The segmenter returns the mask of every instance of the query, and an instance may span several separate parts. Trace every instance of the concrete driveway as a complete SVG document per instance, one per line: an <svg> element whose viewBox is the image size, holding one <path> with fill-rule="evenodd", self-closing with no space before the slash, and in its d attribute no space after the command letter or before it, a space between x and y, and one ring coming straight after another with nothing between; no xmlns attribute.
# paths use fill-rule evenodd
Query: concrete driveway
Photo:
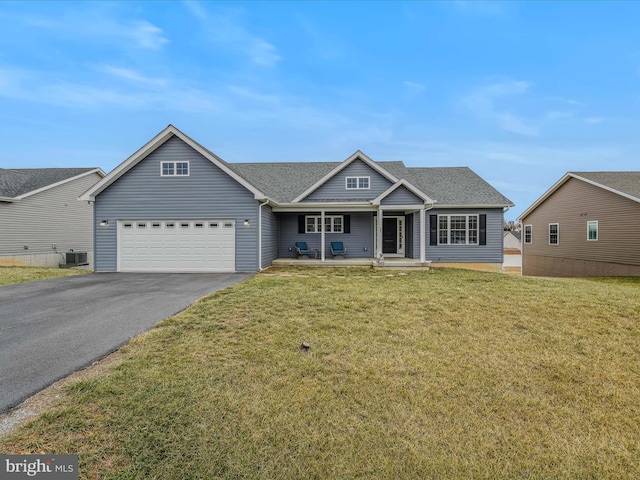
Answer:
<svg viewBox="0 0 640 480"><path fill-rule="evenodd" d="M54 382L86 366L112 352L132 337L149 329L157 323L183 310L201 297L249 278L252 274L193 274L96 273L0 287L0 414Z"/></svg>

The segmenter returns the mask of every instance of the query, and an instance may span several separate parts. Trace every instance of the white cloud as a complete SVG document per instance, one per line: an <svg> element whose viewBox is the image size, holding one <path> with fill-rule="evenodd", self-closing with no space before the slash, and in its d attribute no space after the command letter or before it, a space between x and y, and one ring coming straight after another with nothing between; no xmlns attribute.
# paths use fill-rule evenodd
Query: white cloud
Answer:
<svg viewBox="0 0 640 480"><path fill-rule="evenodd" d="M530 136L535 136L539 135L539 127L499 105L504 100L525 95L529 90L531 86L529 82L510 80L505 81L482 86L475 89L469 94L462 99L462 104L472 112L479 119L492 122L503 130L521 135Z"/></svg>
<svg viewBox="0 0 640 480"><path fill-rule="evenodd" d="M121 21L115 17L111 9L99 8L76 8L62 13L55 19L34 15L20 18L16 20L24 24L30 29L54 32L62 38L81 39L89 40L94 39L107 39L122 47L129 48L133 47L148 50L159 50L169 42L162 29L145 20L131 21ZM87 6L79 2L73 5Z"/></svg>
<svg viewBox="0 0 640 480"><path fill-rule="evenodd" d="M144 21L138 21L133 24L129 31L129 34L139 47L147 49L158 50L162 48L164 44L168 43L170 41L165 38L163 30L148 22Z"/></svg>
<svg viewBox="0 0 640 480"><path fill-rule="evenodd" d="M425 85L412 81L406 80L402 82L405 91L405 95L411 98L421 96L425 89Z"/></svg>
<svg viewBox="0 0 640 480"><path fill-rule="evenodd" d="M589 117L584 119L585 123L590 124L600 124L604 122L604 118L598 117Z"/></svg>
<svg viewBox="0 0 640 480"><path fill-rule="evenodd" d="M568 111L564 111L558 110L560 111L554 111L548 112L545 117L549 120L558 120L566 118L569 118L573 116L573 113Z"/></svg>
<svg viewBox="0 0 640 480"><path fill-rule="evenodd" d="M168 84L168 80L163 78L158 78L148 77L135 70L109 65L102 65L97 67L98 70L111 76L125 81L140 85L157 86L164 86Z"/></svg>
<svg viewBox="0 0 640 480"><path fill-rule="evenodd" d="M217 10L215 14L211 14L203 8L202 4L191 1L183 2L188 10L201 24L202 29L209 42L217 47L231 50L248 58L252 63L264 67L274 67L282 58L278 53L277 48L269 42L248 32L236 19L234 14Z"/></svg>

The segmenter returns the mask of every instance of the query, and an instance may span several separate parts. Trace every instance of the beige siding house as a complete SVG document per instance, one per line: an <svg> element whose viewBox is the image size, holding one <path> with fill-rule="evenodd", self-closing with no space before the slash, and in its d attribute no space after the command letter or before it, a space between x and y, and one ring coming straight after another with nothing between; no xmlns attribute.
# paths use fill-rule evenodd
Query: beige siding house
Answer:
<svg viewBox="0 0 640 480"><path fill-rule="evenodd" d="M86 202L79 201L78 197L106 175L100 168L43 168L41 169L0 169L0 265L55 266L66 262L65 252L70 250L86 252L90 265L93 257L93 207Z"/></svg>
<svg viewBox="0 0 640 480"><path fill-rule="evenodd" d="M640 172L569 172L554 185L519 217L522 226L523 274L537 276L640 276Z"/></svg>

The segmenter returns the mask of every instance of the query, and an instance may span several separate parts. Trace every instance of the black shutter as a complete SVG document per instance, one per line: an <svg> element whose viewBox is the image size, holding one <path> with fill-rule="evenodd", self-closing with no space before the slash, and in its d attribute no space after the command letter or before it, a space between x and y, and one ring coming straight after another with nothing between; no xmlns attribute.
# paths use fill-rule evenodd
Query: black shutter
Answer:
<svg viewBox="0 0 640 480"><path fill-rule="evenodd" d="M438 243L437 232L437 226L438 222L437 215L433 214L429 216L430 222L430 245L437 245Z"/></svg>
<svg viewBox="0 0 640 480"><path fill-rule="evenodd" d="M349 234L350 232L350 215L344 215L343 217L343 221L344 225L343 227L344 233Z"/></svg>
<svg viewBox="0 0 640 480"><path fill-rule="evenodd" d="M479 217L479 244L482 245L486 245L486 214L480 214Z"/></svg>
<svg viewBox="0 0 640 480"><path fill-rule="evenodd" d="M298 232L299 234L303 234L306 232L306 228L305 227L306 225L305 220L305 216L303 215L299 215L298 218Z"/></svg>

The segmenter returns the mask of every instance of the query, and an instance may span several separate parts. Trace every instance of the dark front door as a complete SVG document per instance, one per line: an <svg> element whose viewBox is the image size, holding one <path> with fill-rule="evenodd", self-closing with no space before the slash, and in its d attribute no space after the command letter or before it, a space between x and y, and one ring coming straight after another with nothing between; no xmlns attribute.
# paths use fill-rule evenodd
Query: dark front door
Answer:
<svg viewBox="0 0 640 480"><path fill-rule="evenodd" d="M383 253L390 254L396 254L398 249L397 246L398 233L397 228L397 218L383 218L383 245L382 249Z"/></svg>

